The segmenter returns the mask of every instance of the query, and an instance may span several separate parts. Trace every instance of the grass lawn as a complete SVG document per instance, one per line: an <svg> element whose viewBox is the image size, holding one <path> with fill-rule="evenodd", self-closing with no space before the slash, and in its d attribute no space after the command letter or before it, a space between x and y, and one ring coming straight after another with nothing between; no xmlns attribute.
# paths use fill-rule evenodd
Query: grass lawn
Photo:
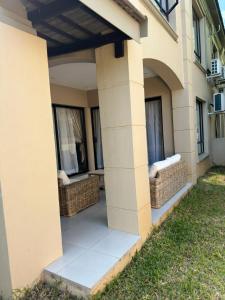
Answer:
<svg viewBox="0 0 225 300"><path fill-rule="evenodd" d="M133 260L119 276L109 284L103 292L94 298L98 300L120 300L139 299L143 300L158 299L225 299L225 168L212 168L206 176L200 179L198 183L188 196L183 200L179 206L162 226L154 232L144 245L141 251L137 253ZM49 289L41 287L42 293L46 289L45 298L31 296L33 291L28 291L23 299L74 299L67 294L61 297L58 293L57 297L51 295L51 289ZM37 290L36 295L38 295L38 287Z"/></svg>

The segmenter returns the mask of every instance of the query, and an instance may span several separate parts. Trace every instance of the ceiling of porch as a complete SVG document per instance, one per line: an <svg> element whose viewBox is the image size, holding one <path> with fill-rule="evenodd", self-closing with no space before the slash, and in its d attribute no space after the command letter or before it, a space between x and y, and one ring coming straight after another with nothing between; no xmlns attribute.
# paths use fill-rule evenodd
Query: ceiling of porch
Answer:
<svg viewBox="0 0 225 300"><path fill-rule="evenodd" d="M69 87L78 89L83 90L90 90L97 89L96 70L96 63L69 63L67 64L63 64L51 67L50 67L49 71L50 77L50 81L51 83ZM150 68L144 67L144 78L148 78L152 77L157 76Z"/></svg>
<svg viewBox="0 0 225 300"><path fill-rule="evenodd" d="M26 8L29 20L31 21L39 36L47 40L48 50L48 55L50 57L82 50L86 49L95 48L108 43L118 43L129 38L128 36L78 0L21 0Z"/></svg>

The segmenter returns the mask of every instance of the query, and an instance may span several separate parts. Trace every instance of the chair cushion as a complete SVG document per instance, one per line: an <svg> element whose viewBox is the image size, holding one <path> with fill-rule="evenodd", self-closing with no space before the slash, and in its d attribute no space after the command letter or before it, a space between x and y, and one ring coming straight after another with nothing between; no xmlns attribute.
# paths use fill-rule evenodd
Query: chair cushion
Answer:
<svg viewBox="0 0 225 300"><path fill-rule="evenodd" d="M168 160L172 162L172 163L176 163L180 161L181 159L181 155L179 154L175 154L177 155L174 155L170 157L166 158L166 160Z"/></svg>
<svg viewBox="0 0 225 300"><path fill-rule="evenodd" d="M62 180L64 186L65 185L70 184L71 183L69 178L65 172L64 170L59 170L58 173L58 178Z"/></svg>
<svg viewBox="0 0 225 300"><path fill-rule="evenodd" d="M149 172L149 178L155 178L157 174L157 172L170 166L180 161L181 159L181 155L179 154L177 154L170 157L166 158L166 160L155 162L151 167L150 165Z"/></svg>
<svg viewBox="0 0 225 300"><path fill-rule="evenodd" d="M149 177L151 178L155 178L157 174L157 172L169 166L172 163L168 160L162 160L164 161L160 161L153 163L154 164L150 167L149 172Z"/></svg>
<svg viewBox="0 0 225 300"><path fill-rule="evenodd" d="M88 174L85 174L81 175L77 175L73 177L70 179L70 183L78 182L85 179L89 178L89 175Z"/></svg>

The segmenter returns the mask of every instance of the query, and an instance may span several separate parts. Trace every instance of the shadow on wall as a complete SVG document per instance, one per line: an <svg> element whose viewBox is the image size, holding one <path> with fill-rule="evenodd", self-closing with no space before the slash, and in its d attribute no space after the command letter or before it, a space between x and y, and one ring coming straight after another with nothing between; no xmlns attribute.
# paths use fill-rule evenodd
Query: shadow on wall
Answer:
<svg viewBox="0 0 225 300"><path fill-rule="evenodd" d="M145 66L153 71L164 80L171 90L176 90L183 89L183 85L179 78L177 76L172 69L162 62L154 59L149 59L151 58L147 59L144 59L143 62L144 66Z"/></svg>

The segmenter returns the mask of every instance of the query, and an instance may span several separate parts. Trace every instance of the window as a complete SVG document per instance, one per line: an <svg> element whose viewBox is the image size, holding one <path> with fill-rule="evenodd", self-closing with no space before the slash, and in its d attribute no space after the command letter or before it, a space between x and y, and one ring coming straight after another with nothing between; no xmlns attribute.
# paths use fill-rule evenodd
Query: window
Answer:
<svg viewBox="0 0 225 300"><path fill-rule="evenodd" d="M198 153L199 155L203 153L204 153L204 130L203 113L203 102L199 100L197 100L196 103L196 109L197 127L197 139Z"/></svg>
<svg viewBox="0 0 225 300"><path fill-rule="evenodd" d="M85 122L84 113L84 109L80 108L71 107L65 106L54 105L53 108L55 127L55 133L57 148L58 165L58 169L63 170L70 176L88 171L87 150L86 145Z"/></svg>
<svg viewBox="0 0 225 300"><path fill-rule="evenodd" d="M167 20L169 20L169 16L170 14L175 8L177 6L179 2L178 0L155 0L156 4L159 6L161 13L165 16Z"/></svg>
<svg viewBox="0 0 225 300"><path fill-rule="evenodd" d="M98 169L103 169L104 167L103 156L102 141L101 132L100 117L99 108L97 107L93 108L92 107L91 113L92 111L92 120L93 138L94 147L95 161L95 168Z"/></svg>
<svg viewBox="0 0 225 300"><path fill-rule="evenodd" d="M159 98L152 98L146 99L145 107L146 113L146 123L147 137L148 159L148 164L151 165L155 162L163 160L165 158L164 151L163 127L162 114L162 106L161 97L157 97Z"/></svg>
<svg viewBox="0 0 225 300"><path fill-rule="evenodd" d="M200 26L200 20L197 14L193 8L193 21L194 39L194 51L196 59L200 62L201 62L201 43Z"/></svg>

